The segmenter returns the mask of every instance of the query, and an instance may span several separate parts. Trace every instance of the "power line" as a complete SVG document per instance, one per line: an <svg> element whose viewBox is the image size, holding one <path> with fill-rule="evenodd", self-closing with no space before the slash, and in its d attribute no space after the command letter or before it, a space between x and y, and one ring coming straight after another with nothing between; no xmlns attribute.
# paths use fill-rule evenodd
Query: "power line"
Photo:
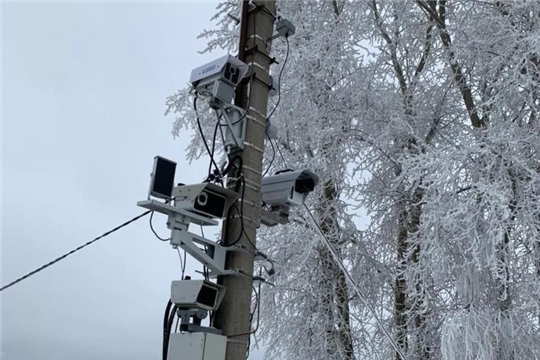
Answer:
<svg viewBox="0 0 540 360"><path fill-rule="evenodd" d="M136 221L152 212L152 209L145 212L120 225L90 241L76 248L65 254L42 266L34 270L10 283L0 288L0 292L1 292L14 285L36 274L60 261L86 247L109 235Z"/></svg>
<svg viewBox="0 0 540 360"><path fill-rule="evenodd" d="M326 246L330 252L335 261L341 270L345 275L354 289L355 291L362 301L365 307L369 310L383 332L384 334L390 342L392 346L399 355L402 360L406 360L407 359L399 347L384 326L384 325L378 316L375 310L369 303L350 274L346 267L342 263L336 251L322 230L317 221L305 203L304 206L305 208L322 238L323 242Z"/></svg>

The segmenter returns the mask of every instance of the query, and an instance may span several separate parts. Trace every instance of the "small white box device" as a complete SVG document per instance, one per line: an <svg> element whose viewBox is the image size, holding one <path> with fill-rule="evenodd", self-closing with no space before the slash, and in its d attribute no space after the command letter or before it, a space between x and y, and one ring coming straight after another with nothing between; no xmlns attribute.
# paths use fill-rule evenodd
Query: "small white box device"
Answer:
<svg viewBox="0 0 540 360"><path fill-rule="evenodd" d="M167 360L224 360L226 355L227 337L225 336L202 332L195 332L193 333L173 333L170 337Z"/></svg>

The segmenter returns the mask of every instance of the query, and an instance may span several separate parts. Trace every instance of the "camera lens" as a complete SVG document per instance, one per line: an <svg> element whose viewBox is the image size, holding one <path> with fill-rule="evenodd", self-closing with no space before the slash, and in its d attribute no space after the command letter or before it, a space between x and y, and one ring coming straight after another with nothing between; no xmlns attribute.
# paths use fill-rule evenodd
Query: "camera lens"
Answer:
<svg viewBox="0 0 540 360"><path fill-rule="evenodd" d="M197 198L197 203L202 206L204 206L206 205L208 200L208 196L207 196L206 192L202 192Z"/></svg>
<svg viewBox="0 0 540 360"><path fill-rule="evenodd" d="M295 190L300 193L305 193L310 192L314 190L315 184L314 180L309 176L307 175L301 174L298 178L295 183Z"/></svg>

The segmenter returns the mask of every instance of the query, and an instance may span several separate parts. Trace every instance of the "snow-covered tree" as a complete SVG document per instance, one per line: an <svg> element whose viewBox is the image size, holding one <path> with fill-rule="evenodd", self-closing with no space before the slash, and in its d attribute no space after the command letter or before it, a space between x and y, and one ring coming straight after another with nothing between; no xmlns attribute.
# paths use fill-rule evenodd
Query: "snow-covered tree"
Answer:
<svg viewBox="0 0 540 360"><path fill-rule="evenodd" d="M258 246L276 260L275 286L262 289L260 334L269 345L269 353L284 353L295 359L402 359L381 330L384 326L407 359L534 359L540 357L540 126L538 122L540 67L540 4L533 1L386 1L381 0L335 1L277 1L279 14L295 23L298 32L287 40L276 39L271 51L281 64L272 68L273 77L279 80L280 95L271 101L272 121L280 130L276 144L267 144L266 165L269 171L307 168L317 172L323 181L308 201L322 231L337 251L339 260L330 255L303 209L291 211L289 225L260 230ZM210 39L207 51L219 47L235 52L237 42L239 2L223 2L217 10L218 27L202 34ZM169 110L178 114L174 133L185 127L195 127L190 94L183 89L168 99ZM214 130L215 116L201 107L201 122L208 135ZM362 296L352 290L338 261L350 272ZM194 137L189 156L199 157L205 149ZM383 324L376 323L372 308Z"/></svg>

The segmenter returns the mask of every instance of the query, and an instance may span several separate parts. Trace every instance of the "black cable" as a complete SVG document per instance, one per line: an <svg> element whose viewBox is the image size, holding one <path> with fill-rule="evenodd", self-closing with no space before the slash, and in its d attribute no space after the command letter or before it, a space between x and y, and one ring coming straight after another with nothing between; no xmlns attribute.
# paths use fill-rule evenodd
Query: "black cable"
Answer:
<svg viewBox="0 0 540 360"><path fill-rule="evenodd" d="M258 251L257 247L256 246L252 240L246 232L245 230L245 226L241 226L243 227L244 236L245 235L249 243L253 246L254 250ZM242 220L240 221L243 221L243 217Z"/></svg>
<svg viewBox="0 0 540 360"><path fill-rule="evenodd" d="M222 246L227 247L233 246L239 242L243 233L252 246L257 249L254 243L246 232L245 229L243 213L243 208L246 184L245 179L242 174L239 180L241 180L240 186L242 186L240 211L235 203L232 205L240 216L241 226L241 230L237 239L230 244L224 245L223 243ZM222 174L228 173L231 169L233 164L238 160L239 163L238 168L240 174L243 166L243 159L239 155L235 155L230 161L227 167ZM228 234L228 226L230 219L228 211L226 219L226 234ZM238 181L235 190L236 192L240 191Z"/></svg>
<svg viewBox="0 0 540 360"><path fill-rule="evenodd" d="M32 276L49 267L84 248L111 234L132 223L147 215L153 211L149 210L145 212L122 224L109 231L90 241L74 249L67 253L44 265L34 270L10 283L0 288L0 292L1 292L14 285Z"/></svg>
<svg viewBox="0 0 540 360"><path fill-rule="evenodd" d="M250 330L246 352L246 359L250 358L249 357L250 351L251 335L255 334L258 330L260 322L260 300L261 286L261 282L259 282L258 287L258 293L257 291L253 285L252 286L255 296L256 301L255 306L253 310L254 311L250 313L250 323L249 328ZM251 330L252 326L253 318L255 314L256 311L257 313L257 324L255 328L256 329ZM261 271L260 274L261 276Z"/></svg>
<svg viewBox="0 0 540 360"><path fill-rule="evenodd" d="M267 134L272 150L272 157L270 163L265 171L262 176L263 179L266 176L270 170L272 165L275 160L276 156L276 150L274 146L273 141L268 135L268 132L265 133Z"/></svg>
<svg viewBox="0 0 540 360"><path fill-rule="evenodd" d="M187 254L185 250L184 249L183 265L181 277L182 281L185 277L185 271L187 263Z"/></svg>
<svg viewBox="0 0 540 360"><path fill-rule="evenodd" d="M214 158L216 141L217 136L217 132L219 125L219 119L218 117L218 121L215 126L213 136L211 151L210 156L211 160L208 167L208 174L211 174L212 160Z"/></svg>
<svg viewBox="0 0 540 360"><path fill-rule="evenodd" d="M245 186L245 179L244 179L241 202L242 200L240 213L241 229L241 233L239 237L234 244L235 244L240 240L242 232L244 234L249 243L253 246L254 250L258 251L258 250L255 244L248 234L247 234L245 225L244 224L243 209L243 205ZM238 209L237 206L236 209Z"/></svg>
<svg viewBox="0 0 540 360"><path fill-rule="evenodd" d="M171 312L167 315L169 315L167 321L164 332L163 345L163 360L167 360L168 354L168 347L172 330L172 328L178 307L177 305L174 305Z"/></svg>
<svg viewBox="0 0 540 360"><path fill-rule="evenodd" d="M286 43L287 45L286 56L279 74L278 77L278 99L275 106L267 118L268 122L277 109L280 103L281 99L281 80L284 70L289 58L290 48L288 37L285 37ZM273 140L268 136L273 152L272 159L268 167L262 177L263 177L267 174L275 160L276 154L276 147L283 161L283 164L286 168L286 162L284 157L281 151L277 145L274 148ZM269 134L266 132L267 136Z"/></svg>
<svg viewBox="0 0 540 360"><path fill-rule="evenodd" d="M241 228L238 236L233 242L229 243L221 243L221 246L226 247L230 247L236 245L240 240L243 234L245 233L244 228L244 224L242 220L241 219ZM230 218L227 216L226 222L227 220L226 229L226 234L228 234ZM236 204L233 205L239 215L241 212ZM240 214L241 218L242 219L242 214L241 216Z"/></svg>
<svg viewBox="0 0 540 360"><path fill-rule="evenodd" d="M246 233L244 223L244 218L243 214L244 210L244 202L246 183L245 179L242 173L243 159L239 156L231 158L227 167L223 172L223 175L227 174L231 169L236 160L240 161L236 175L238 177L235 190L238 193L240 185L242 188L240 202L241 200L240 208L239 210L236 203L231 206L235 208L240 218L240 231L237 238L234 241L226 243L222 242L221 245L224 247L230 247L236 245L241 239L244 234L249 242L255 247L253 242ZM250 107L252 91L252 83L255 76L253 69L253 62L251 68L247 106L243 115L236 121L231 124L232 125L236 124L243 120L246 117ZM229 234L229 227L231 219L231 211L230 207L226 217L225 233L227 237ZM254 16L253 32L254 30L254 37L256 33L256 24Z"/></svg>
<svg viewBox="0 0 540 360"><path fill-rule="evenodd" d="M223 176L228 174L232 168L233 164L236 162L238 162L237 168L239 173L243 172L242 171L243 164L243 160L241 156L239 155L234 155L228 162L228 163L224 170L223 168L222 174Z"/></svg>
<svg viewBox="0 0 540 360"><path fill-rule="evenodd" d="M217 110L215 110L216 115L218 123L220 124L219 128L220 134L222 140L222 144L225 144L225 139L222 128L220 121L220 120L223 115L224 114L219 114Z"/></svg>
<svg viewBox="0 0 540 360"><path fill-rule="evenodd" d="M237 238L233 242L229 243L221 243L221 246L226 247L230 247L236 245L240 240L243 234L245 234L243 218L243 207L245 192L245 180L242 175L236 182L241 181L242 191L240 201L241 199L240 210L236 204L236 203L232 205L240 216L241 222L241 226L239 234ZM229 228L231 217L231 212L229 208L226 219L226 225L225 234L229 235Z"/></svg>
<svg viewBox="0 0 540 360"><path fill-rule="evenodd" d="M198 94L196 91L194 99L193 106L195 112L198 129L207 152L210 156L211 165L212 163L217 171L219 172L219 168L217 164L214 159L206 140L205 136L204 135L200 121L200 116L199 118L197 107ZM212 174L208 174L209 176Z"/></svg>
<svg viewBox="0 0 540 360"><path fill-rule="evenodd" d="M167 339L168 327L168 321L170 314L172 303L170 299L169 300L165 310L163 322L163 335L162 354L162 358L163 360L167 360L168 350L168 343Z"/></svg>
<svg viewBox="0 0 540 360"><path fill-rule="evenodd" d="M170 339L170 334L171 334L175 316L177 315L178 305L175 304L173 307L171 312L169 316L168 327L168 336Z"/></svg>
<svg viewBox="0 0 540 360"><path fill-rule="evenodd" d="M247 116L251 102L252 84L254 76L255 78L255 73L253 73L248 76L250 76L249 87L248 99L247 106L244 112L239 119L231 123L231 125L235 125L239 123ZM224 127L229 125L227 123L223 124L220 121L220 127Z"/></svg>
<svg viewBox="0 0 540 360"><path fill-rule="evenodd" d="M245 358L248 359L250 354L251 336L251 335L255 333L256 332L252 330L253 319L255 314L255 312L258 306L258 298L256 290L254 286L252 285L253 292L255 293L255 298L256 300L253 312L250 312L249 329L248 337L247 342L246 353Z"/></svg>
<svg viewBox="0 0 540 360"><path fill-rule="evenodd" d="M152 220L153 220L154 211L152 211L149 219L149 223L151 230L155 236L157 238L161 241L168 241L172 239L170 238L163 238L158 235L153 226Z"/></svg>
<svg viewBox="0 0 540 360"><path fill-rule="evenodd" d="M277 109L281 100L281 78L288 60L289 58L289 54L290 46L289 42L288 37L285 37L286 43L287 45L286 56L279 74L278 79L278 99L274 108L270 114L267 118L267 121L271 118Z"/></svg>

